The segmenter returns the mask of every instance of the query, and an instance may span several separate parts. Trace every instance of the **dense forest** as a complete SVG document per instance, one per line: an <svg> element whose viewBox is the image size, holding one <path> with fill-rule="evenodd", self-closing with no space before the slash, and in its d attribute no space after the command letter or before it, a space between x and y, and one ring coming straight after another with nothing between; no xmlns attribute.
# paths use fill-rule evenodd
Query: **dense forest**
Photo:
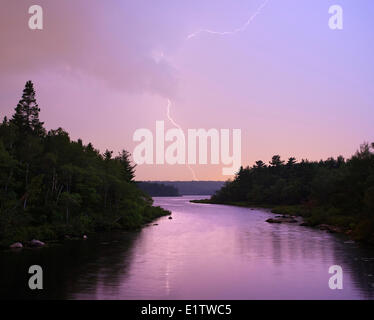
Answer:
<svg viewBox="0 0 374 320"><path fill-rule="evenodd" d="M170 197L180 196L179 192L177 188L171 185L166 185L162 183L158 183L145 181L140 181L142 182L137 182L138 187L146 193L152 197L167 197L172 196Z"/></svg>
<svg viewBox="0 0 374 320"><path fill-rule="evenodd" d="M135 170L129 159L129 153L125 150L114 157L112 151L106 150L103 155L90 144L84 145L81 140L72 141L68 133L61 128L47 132L39 118L40 110L36 101L33 83L28 81L19 102L11 119L5 117L0 127L0 246L8 245L13 241L26 241L33 238L48 240L68 236L76 236L95 231L119 228L131 229L137 228L156 217L170 213L158 207L153 207L151 198L138 188L134 180Z"/></svg>
<svg viewBox="0 0 374 320"><path fill-rule="evenodd" d="M272 207L274 213L302 215L309 225L329 224L341 227L345 231L352 234L355 239L374 243L374 144L364 143L352 158L346 160L341 156L336 159L330 158L325 161L314 162L306 160L299 162L294 158L289 158L287 162L283 161L279 155L273 156L269 164L258 160L253 167L241 168L233 181L229 181L211 198L211 202L225 204L235 204L247 206L267 206Z"/></svg>

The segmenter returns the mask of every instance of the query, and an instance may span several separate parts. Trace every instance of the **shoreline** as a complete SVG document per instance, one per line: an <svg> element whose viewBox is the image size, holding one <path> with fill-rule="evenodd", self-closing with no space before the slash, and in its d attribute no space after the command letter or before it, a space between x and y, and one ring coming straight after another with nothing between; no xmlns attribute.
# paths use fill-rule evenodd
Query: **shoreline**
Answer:
<svg viewBox="0 0 374 320"><path fill-rule="evenodd" d="M100 228L100 226L95 230L84 232L79 233L79 235L76 233L63 232L55 237L53 237L46 239L42 237L28 237L28 239L17 239L5 240L6 244L2 243L0 246L0 251L15 250L32 249L45 247L51 244L61 241L65 241L86 240L88 235L92 235L99 234L107 232L120 231L138 231L148 226L159 218L164 217L171 216L172 212L157 206L152 208L158 208L162 210L157 214L141 222L141 224L136 226L122 227L114 227L106 229L107 228ZM43 242L43 245L37 246L33 246L29 244L34 240ZM53 227L57 229L60 226L42 225L35 228ZM22 244L22 247L10 247L17 243ZM65 226L66 230L69 228Z"/></svg>
<svg viewBox="0 0 374 320"><path fill-rule="evenodd" d="M351 240L352 240L372 246L373 244L363 241L354 237L352 229L342 226L334 224L328 223L328 221L319 221L319 223L313 223L311 215L308 217L306 213L307 210L300 205L279 205L257 204L252 204L244 202L217 202L210 199L205 199L201 200L191 200L190 203L208 204L223 205L239 207L247 208L252 209L268 209L275 215L281 215L280 220L283 218L301 217L304 221L300 223L294 223L299 226L304 227L308 227L331 233L341 234L347 236ZM279 222L275 221L275 223L286 223L279 221ZM270 219L274 222L275 219Z"/></svg>

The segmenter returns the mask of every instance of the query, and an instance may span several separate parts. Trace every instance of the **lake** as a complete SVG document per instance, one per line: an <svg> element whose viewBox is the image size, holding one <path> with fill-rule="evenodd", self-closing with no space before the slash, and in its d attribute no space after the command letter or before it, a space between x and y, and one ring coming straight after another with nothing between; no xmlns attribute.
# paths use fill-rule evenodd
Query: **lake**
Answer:
<svg viewBox="0 0 374 320"><path fill-rule="evenodd" d="M115 232L90 236L88 240L63 241L40 249L24 249L20 251L0 251L0 298L59 299L374 299L374 251L354 243L344 236L301 226L297 224L269 224L264 221L274 215L267 210L205 204L189 203L190 199L201 199L206 197L189 196L170 198L155 198L155 204L172 211L172 220L164 216L137 232ZM28 289L28 268L34 264L42 266L44 275L44 289L37 292ZM328 284L330 276L329 267L337 264L343 268L343 290L331 290Z"/></svg>

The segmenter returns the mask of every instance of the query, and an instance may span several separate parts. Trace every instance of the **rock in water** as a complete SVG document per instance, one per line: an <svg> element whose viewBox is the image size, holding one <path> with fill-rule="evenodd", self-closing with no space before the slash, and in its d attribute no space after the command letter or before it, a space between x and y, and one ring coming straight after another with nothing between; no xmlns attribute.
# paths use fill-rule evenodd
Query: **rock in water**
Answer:
<svg viewBox="0 0 374 320"><path fill-rule="evenodd" d="M317 227L321 230L324 230L330 233L342 233L345 231L341 228L336 226L333 226L325 224L322 224Z"/></svg>
<svg viewBox="0 0 374 320"><path fill-rule="evenodd" d="M281 223L281 221L276 219L270 219L272 218L268 219L267 218L266 222L271 223Z"/></svg>
<svg viewBox="0 0 374 320"><path fill-rule="evenodd" d="M295 218L291 217L282 217L284 216L280 217L275 219L271 218L267 220L266 221L266 222L271 223L296 223L297 221Z"/></svg>
<svg viewBox="0 0 374 320"><path fill-rule="evenodd" d="M170 215L168 219L171 219L169 220L173 219Z"/></svg>
<svg viewBox="0 0 374 320"><path fill-rule="evenodd" d="M15 243L11 245L10 244L10 248L14 249L23 248L23 244L19 242L17 242Z"/></svg>
<svg viewBox="0 0 374 320"><path fill-rule="evenodd" d="M34 239L29 242L29 246L34 247L41 247L45 246L45 243L41 241Z"/></svg>

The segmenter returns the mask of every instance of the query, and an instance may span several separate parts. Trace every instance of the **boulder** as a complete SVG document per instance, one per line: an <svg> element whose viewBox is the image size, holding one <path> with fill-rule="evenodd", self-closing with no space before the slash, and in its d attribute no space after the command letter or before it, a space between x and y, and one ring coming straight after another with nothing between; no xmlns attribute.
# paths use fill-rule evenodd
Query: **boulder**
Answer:
<svg viewBox="0 0 374 320"><path fill-rule="evenodd" d="M329 231L329 232L334 233L344 233L344 230L342 228L334 226L331 226L330 230Z"/></svg>
<svg viewBox="0 0 374 320"><path fill-rule="evenodd" d="M295 223L298 221L293 217L288 217L280 219L281 221L282 222L291 223Z"/></svg>
<svg viewBox="0 0 374 320"><path fill-rule="evenodd" d="M271 223L282 223L279 219L275 219L269 218L271 219L267 219L266 222Z"/></svg>
<svg viewBox="0 0 374 320"><path fill-rule="evenodd" d="M322 224L318 226L319 229L325 231L329 232L330 233L342 233L344 232L342 228L335 226L333 226L325 224Z"/></svg>
<svg viewBox="0 0 374 320"><path fill-rule="evenodd" d="M41 241L34 239L32 240L27 244L31 247L41 247L45 246L45 243Z"/></svg>
<svg viewBox="0 0 374 320"><path fill-rule="evenodd" d="M292 217L282 216L281 217L271 218L267 220L266 221L266 222L271 223L295 223L298 221Z"/></svg>
<svg viewBox="0 0 374 320"><path fill-rule="evenodd" d="M15 249L23 248L23 244L19 242L15 242L17 243L13 243L11 246L10 244L10 248Z"/></svg>

